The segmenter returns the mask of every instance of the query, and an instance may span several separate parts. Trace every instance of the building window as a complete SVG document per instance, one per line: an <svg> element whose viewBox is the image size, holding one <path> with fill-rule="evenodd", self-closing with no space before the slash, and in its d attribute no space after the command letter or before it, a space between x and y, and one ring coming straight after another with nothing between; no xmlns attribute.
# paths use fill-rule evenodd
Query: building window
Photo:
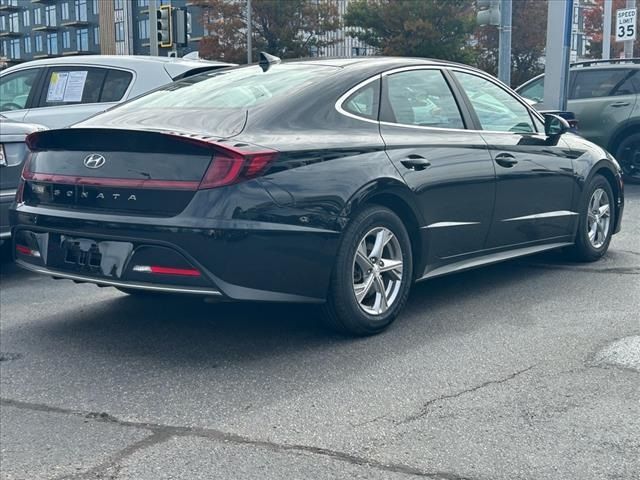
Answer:
<svg viewBox="0 0 640 480"><path fill-rule="evenodd" d="M114 0L114 9L119 10L120 10L124 9L124 0Z"/></svg>
<svg viewBox="0 0 640 480"><path fill-rule="evenodd" d="M77 50L80 51L89 51L88 38L88 29L86 28L76 30Z"/></svg>
<svg viewBox="0 0 640 480"><path fill-rule="evenodd" d="M87 1L85 0L75 0L75 16L76 20L81 21L87 21Z"/></svg>
<svg viewBox="0 0 640 480"><path fill-rule="evenodd" d="M24 50L25 54L31 54L32 52L32 46L31 37L25 37L24 40Z"/></svg>
<svg viewBox="0 0 640 480"><path fill-rule="evenodd" d="M6 40L4 40L1 45L2 45L2 49L0 51L0 55L5 57L7 56L6 54L8 49L8 45Z"/></svg>
<svg viewBox="0 0 640 480"><path fill-rule="evenodd" d="M33 11L34 13L34 25L42 25L42 9L40 8L38 8Z"/></svg>
<svg viewBox="0 0 640 480"><path fill-rule="evenodd" d="M30 12L29 10L25 10L21 13L23 13L23 25L26 27L30 26Z"/></svg>
<svg viewBox="0 0 640 480"><path fill-rule="evenodd" d="M66 2L61 4L61 16L62 20L67 20L70 18L69 15L69 6L68 2Z"/></svg>
<svg viewBox="0 0 640 480"><path fill-rule="evenodd" d="M125 40L125 33L124 22L117 22L115 25L115 40L119 42L121 42Z"/></svg>
<svg viewBox="0 0 640 480"><path fill-rule="evenodd" d="M138 6L141 7L148 7L149 5L149 0L138 0Z"/></svg>
<svg viewBox="0 0 640 480"><path fill-rule="evenodd" d="M12 39L10 43L10 57L13 59L18 59L21 57L20 50L20 40L18 39Z"/></svg>
<svg viewBox="0 0 640 480"><path fill-rule="evenodd" d="M0 30L5 31L6 29L6 18L4 15L0 15Z"/></svg>
<svg viewBox="0 0 640 480"><path fill-rule="evenodd" d="M92 5L92 10L95 15L99 15L99 1L97 0L93 0Z"/></svg>
<svg viewBox="0 0 640 480"><path fill-rule="evenodd" d="M46 25L51 26L56 26L56 6L54 5L49 5L51 6L47 6L45 11Z"/></svg>
<svg viewBox="0 0 640 480"><path fill-rule="evenodd" d="M14 13L9 15L9 30L12 32L18 32L19 30L19 17L18 13Z"/></svg>
<svg viewBox="0 0 640 480"><path fill-rule="evenodd" d="M43 44L42 37L41 35L37 35L35 38L35 44L36 52L42 52L43 50Z"/></svg>
<svg viewBox="0 0 640 480"><path fill-rule="evenodd" d="M62 39L63 49L69 49L70 47L70 32L67 30L62 33Z"/></svg>
<svg viewBox="0 0 640 480"><path fill-rule="evenodd" d="M147 18L148 19L143 19L138 21L138 35L139 39L149 39L149 19Z"/></svg>
<svg viewBox="0 0 640 480"><path fill-rule="evenodd" d="M58 50L57 33L52 33L54 34L48 34L47 37L47 51L49 55L56 55L58 54Z"/></svg>
<svg viewBox="0 0 640 480"><path fill-rule="evenodd" d="M94 28L94 43L96 46L100 45L100 28L99 26Z"/></svg>

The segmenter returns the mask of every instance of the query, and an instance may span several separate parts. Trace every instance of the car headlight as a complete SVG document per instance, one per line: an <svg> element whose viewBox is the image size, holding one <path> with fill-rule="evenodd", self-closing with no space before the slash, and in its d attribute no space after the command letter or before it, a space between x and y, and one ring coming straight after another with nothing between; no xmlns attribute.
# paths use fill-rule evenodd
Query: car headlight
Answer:
<svg viewBox="0 0 640 480"><path fill-rule="evenodd" d="M4 145L0 143L0 166L6 166L7 164L6 157L4 149Z"/></svg>

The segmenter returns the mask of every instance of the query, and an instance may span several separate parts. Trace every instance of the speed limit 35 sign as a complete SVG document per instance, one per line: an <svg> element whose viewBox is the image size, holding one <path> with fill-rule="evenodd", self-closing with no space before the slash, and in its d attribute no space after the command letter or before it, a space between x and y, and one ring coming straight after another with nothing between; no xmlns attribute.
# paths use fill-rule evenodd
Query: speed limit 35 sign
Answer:
<svg viewBox="0 0 640 480"><path fill-rule="evenodd" d="M621 9L616 12L616 42L633 41L636 39L636 17L637 9Z"/></svg>

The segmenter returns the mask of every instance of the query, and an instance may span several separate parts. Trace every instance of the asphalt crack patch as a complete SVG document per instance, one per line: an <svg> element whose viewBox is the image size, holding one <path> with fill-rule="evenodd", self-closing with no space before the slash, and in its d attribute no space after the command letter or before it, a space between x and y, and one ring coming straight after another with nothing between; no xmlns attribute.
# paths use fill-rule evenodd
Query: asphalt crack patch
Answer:
<svg viewBox="0 0 640 480"><path fill-rule="evenodd" d="M531 365L531 366L513 373L503 378L496 380L490 380L469 388L452 394L444 395L431 399L424 403L418 412L405 418L401 421L396 423L400 425L412 422L421 418L428 414L431 406L439 402L454 399L480 390L489 386L502 384L508 382L521 375L531 370L536 365Z"/></svg>
<svg viewBox="0 0 640 480"><path fill-rule="evenodd" d="M527 267L550 270L562 270L582 272L606 274L629 275L640 275L640 267L608 267L603 268L587 267L574 266L569 264L551 264L529 263L524 263Z"/></svg>
<svg viewBox="0 0 640 480"><path fill-rule="evenodd" d="M100 413L75 410L3 398L0 398L0 405L27 410L79 416L98 422L114 423L123 427L149 430L151 435L122 449L105 461L90 470L61 477L57 480L102 479L116 479L120 462L137 451L167 440L173 437L184 437L191 436L240 445L249 445L275 452L286 452L303 453L327 457L334 460L387 472L397 473L438 480L473 480L472 478L449 472L431 472L405 464L381 462L373 459L326 448L299 444L287 444L255 439L241 435L208 428L175 426L145 422L124 421L104 412ZM486 383L502 383L529 369L518 372L509 378ZM468 391L476 390L487 385L483 385ZM458 396L466 392L461 392Z"/></svg>

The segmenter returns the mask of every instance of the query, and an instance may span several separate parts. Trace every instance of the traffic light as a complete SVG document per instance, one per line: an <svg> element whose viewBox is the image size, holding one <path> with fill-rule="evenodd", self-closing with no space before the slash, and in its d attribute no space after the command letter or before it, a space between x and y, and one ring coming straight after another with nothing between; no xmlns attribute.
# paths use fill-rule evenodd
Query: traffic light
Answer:
<svg viewBox="0 0 640 480"><path fill-rule="evenodd" d="M478 10L477 17L476 21L478 25L482 26L487 25L500 25L500 0L477 0L477 6Z"/></svg>
<svg viewBox="0 0 640 480"><path fill-rule="evenodd" d="M173 46L172 29L172 24L171 5L163 5L156 11L157 17L157 40L161 47L169 48Z"/></svg>
<svg viewBox="0 0 640 480"><path fill-rule="evenodd" d="M179 8L175 10L175 35L174 42L179 46L187 46L190 40L191 26L191 14L184 8Z"/></svg>

